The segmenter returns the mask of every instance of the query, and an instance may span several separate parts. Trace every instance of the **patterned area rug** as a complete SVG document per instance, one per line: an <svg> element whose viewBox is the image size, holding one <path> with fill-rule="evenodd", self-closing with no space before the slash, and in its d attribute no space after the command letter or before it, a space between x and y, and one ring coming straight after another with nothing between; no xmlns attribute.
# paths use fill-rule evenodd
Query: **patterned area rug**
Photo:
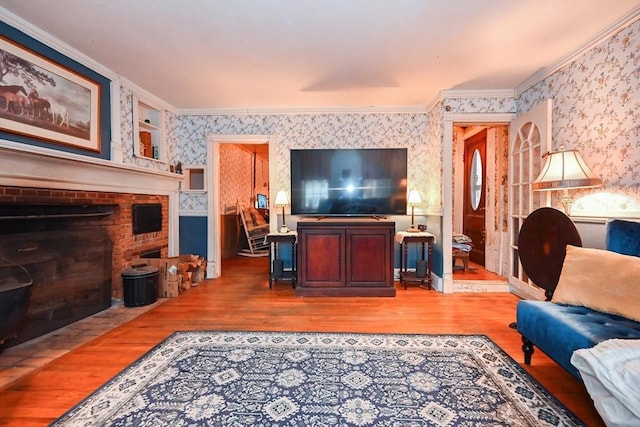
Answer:
<svg viewBox="0 0 640 427"><path fill-rule="evenodd" d="M521 368L517 363L486 336L395 335L321 333L234 332L178 332L173 334L55 422L54 426L407 426L579 426L581 422Z"/></svg>

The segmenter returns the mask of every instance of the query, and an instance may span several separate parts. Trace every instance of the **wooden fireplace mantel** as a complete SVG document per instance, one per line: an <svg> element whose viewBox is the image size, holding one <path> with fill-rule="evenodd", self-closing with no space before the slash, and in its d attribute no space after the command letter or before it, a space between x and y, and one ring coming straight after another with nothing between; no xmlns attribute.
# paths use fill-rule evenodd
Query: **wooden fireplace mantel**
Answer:
<svg viewBox="0 0 640 427"><path fill-rule="evenodd" d="M19 187L132 194L168 196L168 253L171 257L179 254L179 187L184 175L138 167L85 156L0 140L0 186Z"/></svg>
<svg viewBox="0 0 640 427"><path fill-rule="evenodd" d="M117 163L111 161L62 152L58 153L52 150L3 141L0 145L0 181L7 186L97 191L141 194L169 195L178 192L183 175Z"/></svg>

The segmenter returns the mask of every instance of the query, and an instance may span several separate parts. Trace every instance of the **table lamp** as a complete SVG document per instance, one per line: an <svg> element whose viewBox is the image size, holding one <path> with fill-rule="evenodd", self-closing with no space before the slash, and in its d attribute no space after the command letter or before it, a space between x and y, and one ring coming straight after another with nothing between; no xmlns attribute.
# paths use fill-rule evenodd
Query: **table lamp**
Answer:
<svg viewBox="0 0 640 427"><path fill-rule="evenodd" d="M415 226L414 219L414 207L422 204L421 198L419 192L415 189L411 189L408 194L407 203L411 208L411 226L405 231L410 232L419 232L420 230Z"/></svg>
<svg viewBox="0 0 640 427"><path fill-rule="evenodd" d="M282 226L279 232L282 233L287 233L290 231L286 225L285 218L285 207L289 205L289 200L287 194L285 190L279 190L276 195L274 203L274 207L282 207Z"/></svg>
<svg viewBox="0 0 640 427"><path fill-rule="evenodd" d="M602 185L601 179L591 172L580 155L577 150L566 150L561 146L560 151L544 153L545 163L539 175L533 182L532 187L533 191L543 191L564 190L561 199L564 209L566 215L569 216L572 199L568 192L569 189L587 188L594 188Z"/></svg>

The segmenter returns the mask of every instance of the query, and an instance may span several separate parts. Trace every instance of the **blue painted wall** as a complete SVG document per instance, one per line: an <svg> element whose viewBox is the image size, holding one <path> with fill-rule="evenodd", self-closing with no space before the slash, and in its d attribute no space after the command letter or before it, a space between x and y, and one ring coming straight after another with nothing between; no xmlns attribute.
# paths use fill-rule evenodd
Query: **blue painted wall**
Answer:
<svg viewBox="0 0 640 427"><path fill-rule="evenodd" d="M179 221L179 254L195 254L207 258L207 216L180 216Z"/></svg>

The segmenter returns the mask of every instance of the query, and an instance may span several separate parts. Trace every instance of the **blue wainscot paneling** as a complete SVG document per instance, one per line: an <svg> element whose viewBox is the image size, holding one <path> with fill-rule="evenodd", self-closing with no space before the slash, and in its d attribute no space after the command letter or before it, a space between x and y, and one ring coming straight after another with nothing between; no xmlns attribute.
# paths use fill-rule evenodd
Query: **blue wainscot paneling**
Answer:
<svg viewBox="0 0 640 427"><path fill-rule="evenodd" d="M207 254L207 216L180 216L179 221L179 244L180 254L195 254L206 258Z"/></svg>
<svg viewBox="0 0 640 427"><path fill-rule="evenodd" d="M444 263L443 256L443 246L442 217L440 216L430 215L427 219L427 231L435 235L435 240L436 242L433 246L433 254L432 252L433 260L432 267L433 273L442 278L444 269L443 264Z"/></svg>
<svg viewBox="0 0 640 427"><path fill-rule="evenodd" d="M283 260L283 268L287 271L292 269L292 251L291 244L285 243L278 243L278 259Z"/></svg>

